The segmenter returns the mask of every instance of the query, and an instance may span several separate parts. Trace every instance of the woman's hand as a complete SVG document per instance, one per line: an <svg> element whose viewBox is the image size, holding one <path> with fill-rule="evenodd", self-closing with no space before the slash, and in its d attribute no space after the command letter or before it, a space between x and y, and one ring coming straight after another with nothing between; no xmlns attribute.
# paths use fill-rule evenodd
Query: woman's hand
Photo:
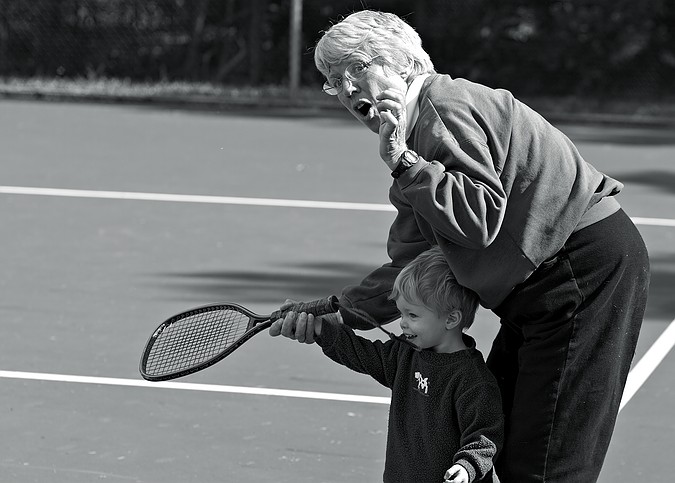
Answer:
<svg viewBox="0 0 675 483"><path fill-rule="evenodd" d="M313 344L316 336L320 334L322 322L321 317L315 317L311 314L303 313L298 313L291 311L286 314L284 318L278 319L272 323L269 329L270 336L283 336L302 343ZM280 307L281 311L285 310L298 303L288 299Z"/></svg>
<svg viewBox="0 0 675 483"><path fill-rule="evenodd" d="M401 156L407 148L406 142L407 120L405 97L405 93L394 89L387 89L377 96L377 101L376 108L380 115L380 126L379 131L380 145L379 149L380 155L389 168L393 171L398 163Z"/></svg>

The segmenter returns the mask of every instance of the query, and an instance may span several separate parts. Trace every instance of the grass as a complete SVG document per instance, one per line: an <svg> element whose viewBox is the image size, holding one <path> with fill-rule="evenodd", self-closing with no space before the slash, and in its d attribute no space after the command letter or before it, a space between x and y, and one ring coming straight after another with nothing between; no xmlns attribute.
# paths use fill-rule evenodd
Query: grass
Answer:
<svg viewBox="0 0 675 483"><path fill-rule="evenodd" d="M244 104L256 103L265 104L306 104L311 103L321 107L335 104L335 100L327 97L317 88L301 88L292 95L287 87L279 86L244 87L228 86L199 82L133 82L127 79L89 79L33 78L28 79L16 78L0 78L0 96L24 96L56 98L105 99L123 101L206 101L223 103Z"/></svg>
<svg viewBox="0 0 675 483"><path fill-rule="evenodd" d="M113 102L152 102L176 104L194 104L256 108L294 108L314 110L341 110L339 102L322 93L319 87L302 87L292 94L286 86L228 86L197 82L134 82L124 79L0 78L0 97L31 98L62 100L83 100ZM569 96L560 98L537 97L521 99L547 117L562 119L569 117L579 120L601 121L610 119L629 122L673 122L675 118L675 96L667 99L604 99Z"/></svg>

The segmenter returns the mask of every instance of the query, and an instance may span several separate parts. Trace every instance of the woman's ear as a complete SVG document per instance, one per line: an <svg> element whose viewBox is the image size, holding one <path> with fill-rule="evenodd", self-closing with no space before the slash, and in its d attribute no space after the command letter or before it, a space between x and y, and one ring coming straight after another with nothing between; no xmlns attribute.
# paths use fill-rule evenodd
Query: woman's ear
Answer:
<svg viewBox="0 0 675 483"><path fill-rule="evenodd" d="M397 59L397 61L392 63L390 69L391 74L400 76L408 85L412 82L413 78L411 78L414 66L414 61L406 56L404 61L401 59ZM399 64L399 60L401 61Z"/></svg>
<svg viewBox="0 0 675 483"><path fill-rule="evenodd" d="M453 309L449 314L446 320L445 326L447 331L448 330L454 329L461 325L462 317L462 312L457 309Z"/></svg>

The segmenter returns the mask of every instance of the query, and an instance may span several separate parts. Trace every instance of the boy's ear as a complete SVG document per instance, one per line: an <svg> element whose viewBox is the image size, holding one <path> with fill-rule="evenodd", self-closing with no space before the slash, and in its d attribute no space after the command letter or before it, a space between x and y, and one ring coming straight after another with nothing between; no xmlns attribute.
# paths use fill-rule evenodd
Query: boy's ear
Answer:
<svg viewBox="0 0 675 483"><path fill-rule="evenodd" d="M453 329L458 327L461 323L462 319L462 312L457 309L453 309L449 314L446 320L445 326L447 330Z"/></svg>

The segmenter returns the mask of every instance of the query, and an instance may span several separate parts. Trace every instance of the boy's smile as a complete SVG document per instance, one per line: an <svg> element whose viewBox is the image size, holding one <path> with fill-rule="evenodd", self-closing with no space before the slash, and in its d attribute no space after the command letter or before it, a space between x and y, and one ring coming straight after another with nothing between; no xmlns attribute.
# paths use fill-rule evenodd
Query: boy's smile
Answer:
<svg viewBox="0 0 675 483"><path fill-rule="evenodd" d="M401 314L401 320L400 324L402 331L402 337L409 341L421 349L430 349L436 352L448 352L454 341L454 331L447 330L446 325L446 316L440 315L423 305L410 302L401 297L396 300L396 304Z"/></svg>

